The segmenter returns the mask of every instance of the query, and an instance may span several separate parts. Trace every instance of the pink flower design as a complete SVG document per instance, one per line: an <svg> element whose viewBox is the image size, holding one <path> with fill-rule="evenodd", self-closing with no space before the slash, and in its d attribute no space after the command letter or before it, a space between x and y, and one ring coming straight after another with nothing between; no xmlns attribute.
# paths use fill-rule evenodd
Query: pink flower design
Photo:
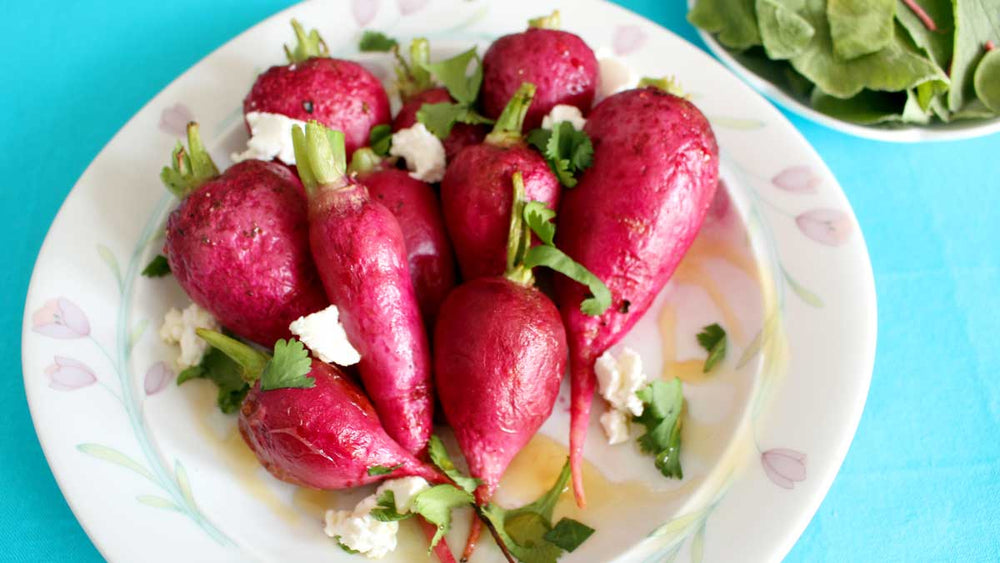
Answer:
<svg viewBox="0 0 1000 563"><path fill-rule="evenodd" d="M825 208L821 208L804 212L796 217L796 224L805 235L817 242L831 246L840 246L849 240L852 230L852 223L847 214L840 210Z"/></svg>
<svg viewBox="0 0 1000 563"><path fill-rule="evenodd" d="M400 12L403 16L407 16L416 12L424 8L429 2L429 0L397 0Z"/></svg>
<svg viewBox="0 0 1000 563"><path fill-rule="evenodd" d="M48 337L63 339L86 338L90 333L90 326L87 318L80 308L65 298L61 297L48 301L32 315L32 330Z"/></svg>
<svg viewBox="0 0 1000 563"><path fill-rule="evenodd" d="M194 116L190 109L185 105L181 103L177 103L162 110L158 127L163 132L176 137L181 137L185 135L188 123L194 121Z"/></svg>
<svg viewBox="0 0 1000 563"><path fill-rule="evenodd" d="M789 192L798 193L815 193L817 187L821 182L820 178L809 166L793 166L783 170L772 178L772 183L778 188Z"/></svg>
<svg viewBox="0 0 1000 563"><path fill-rule="evenodd" d="M91 369L84 364L71 358L55 356L54 363L46 368L44 372L50 379L49 386L53 389L61 391L73 391L96 383L96 377Z"/></svg>
<svg viewBox="0 0 1000 563"><path fill-rule="evenodd" d="M766 474L772 482L785 489L794 489L794 482L800 482L806 480L806 454L790 449L779 448L769 450L761 454L761 461Z"/></svg>
<svg viewBox="0 0 1000 563"><path fill-rule="evenodd" d="M153 395L163 390L174 376L173 371L168 367L166 363L161 361L154 364L147 370L144 380L144 388L146 395Z"/></svg>
<svg viewBox="0 0 1000 563"><path fill-rule="evenodd" d="M647 37L645 33L639 26L633 25L625 25L617 27L613 35L613 40L612 44L615 55L622 56L629 54L638 50L645 44Z"/></svg>
<svg viewBox="0 0 1000 563"><path fill-rule="evenodd" d="M380 0L352 0L351 5L353 16L359 27L364 27L371 23L375 17L379 8Z"/></svg>

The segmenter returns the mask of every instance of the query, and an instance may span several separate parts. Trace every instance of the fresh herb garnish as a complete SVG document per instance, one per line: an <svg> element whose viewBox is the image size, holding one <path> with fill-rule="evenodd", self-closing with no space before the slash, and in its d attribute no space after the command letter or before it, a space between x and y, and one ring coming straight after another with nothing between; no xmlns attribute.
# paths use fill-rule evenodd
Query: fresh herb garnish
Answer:
<svg viewBox="0 0 1000 563"><path fill-rule="evenodd" d="M389 52L398 46L398 41L381 32L373 30L365 30L360 40L358 49L362 52Z"/></svg>
<svg viewBox="0 0 1000 563"><path fill-rule="evenodd" d="M401 514L396 510L395 495L392 490L385 490L378 498L376 507L371 510L370 515L377 520L384 522L400 521L412 517L412 513Z"/></svg>
<svg viewBox="0 0 1000 563"><path fill-rule="evenodd" d="M375 154L381 156L386 156L389 152L391 146L392 136L392 130L390 125L382 124L372 128L369 137L369 145Z"/></svg>
<svg viewBox="0 0 1000 563"><path fill-rule="evenodd" d="M593 146L589 137L583 130L577 130L568 120L554 124L551 130L543 129L536 129L530 132L527 137L527 142L539 150L562 185L571 188L577 185L576 176L592 164Z"/></svg>
<svg viewBox="0 0 1000 563"><path fill-rule="evenodd" d="M355 555L362 553L357 550L351 548L346 545L337 537L336 540L338 546L344 551L350 554Z"/></svg>
<svg viewBox="0 0 1000 563"><path fill-rule="evenodd" d="M447 451L443 443L438 436L432 434L428 446L428 452L431 462L460 487L467 492L473 493L481 483L481 480L470 477L463 474L456 468Z"/></svg>
<svg viewBox="0 0 1000 563"><path fill-rule="evenodd" d="M697 335L697 340L702 348L708 352L708 356L704 362L703 373L707 373L713 369L716 365L724 359L727 351L727 335L724 329L718 324L714 323L703 328L701 332Z"/></svg>
<svg viewBox="0 0 1000 563"><path fill-rule="evenodd" d="M454 101L423 105L416 114L417 120L422 123L435 135L442 139L447 137L455 123L481 124L493 122L476 112L474 107L482 81L483 74L481 61L475 47L456 56L437 63L420 63L422 67L432 74L448 91ZM472 60L475 60L472 73L467 73Z"/></svg>
<svg viewBox="0 0 1000 563"><path fill-rule="evenodd" d="M413 498L411 511L420 515L429 522L437 526L437 530L430 543L432 549L447 532L450 528L452 510L474 503L473 495L449 484L440 484L432 487L421 492Z"/></svg>
<svg viewBox="0 0 1000 563"><path fill-rule="evenodd" d="M170 267L166 257L160 253L150 261L141 272L142 276L153 278L163 277L171 273Z"/></svg>
<svg viewBox="0 0 1000 563"><path fill-rule="evenodd" d="M376 465L368 468L366 473L370 476L376 476L387 475L400 468L403 464L402 463L392 467L388 467L380 465Z"/></svg>
<svg viewBox="0 0 1000 563"><path fill-rule="evenodd" d="M312 361L303 344L295 338L287 340L280 340L275 344L273 357L264 368L260 378L261 390L266 391L285 388L312 388L315 384L315 379L308 377Z"/></svg>
<svg viewBox="0 0 1000 563"><path fill-rule="evenodd" d="M516 509L504 509L492 503L481 509L481 515L487 519L511 554L519 560L526 563L554 563L566 551L574 550L593 533L593 529L572 519L564 518L556 526L552 526L552 516L556 504L567 487L570 475L568 460L554 485L538 499L532 503Z"/></svg>
<svg viewBox="0 0 1000 563"><path fill-rule="evenodd" d="M669 382L656 380L636 393L644 405L643 414L632 419L646 428L646 433L637 439L642 451L655 455L655 466L666 478L683 478L680 460L682 417L681 417L684 401L680 379L676 378Z"/></svg>
<svg viewBox="0 0 1000 563"><path fill-rule="evenodd" d="M556 217L556 212L548 207L545 203L537 201L526 202L523 214L525 220L529 227L539 238L543 242L548 245L554 245L553 241L555 234L555 224L551 222Z"/></svg>
<svg viewBox="0 0 1000 563"><path fill-rule="evenodd" d="M228 414L237 412L250 387L242 376L243 369L240 365L216 348L211 348L206 353L202 360L197 366L193 366L181 371L177 378L177 386L193 379L207 379L211 381L218 387L217 404L222 412Z"/></svg>

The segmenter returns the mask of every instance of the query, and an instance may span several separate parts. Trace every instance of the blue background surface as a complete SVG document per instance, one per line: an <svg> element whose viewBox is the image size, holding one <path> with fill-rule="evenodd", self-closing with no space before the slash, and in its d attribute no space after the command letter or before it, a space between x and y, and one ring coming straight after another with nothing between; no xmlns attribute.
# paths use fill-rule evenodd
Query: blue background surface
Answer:
<svg viewBox="0 0 1000 563"><path fill-rule="evenodd" d="M836 174L859 217L872 256L879 299L879 348L870 395L860 427L841 472L808 529L787 558L791 561L861 561L1000 560L1000 351L1000 136L948 144L896 145L856 139L790 116ZM5 2L0 25L0 49L6 60L0 73L0 113L2 120L0 175L0 248L5 249L0 301L0 409L4 422L0 437L0 559L18 561L101 559L65 503L45 462L30 421L21 379L20 332L24 299L34 259L58 207L88 163L135 111L180 73L242 30L288 5L280 0L134 2L107 1L47 3ZM647 16L702 47L680 0L622 0L618 3Z"/></svg>

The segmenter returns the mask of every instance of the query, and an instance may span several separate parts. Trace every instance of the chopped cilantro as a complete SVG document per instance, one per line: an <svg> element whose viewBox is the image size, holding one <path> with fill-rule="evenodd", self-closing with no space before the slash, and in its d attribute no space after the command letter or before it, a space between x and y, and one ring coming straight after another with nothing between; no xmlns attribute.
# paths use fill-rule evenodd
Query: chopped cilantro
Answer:
<svg viewBox="0 0 1000 563"><path fill-rule="evenodd" d="M431 73L448 91L455 103L448 102L424 104L416 114L417 120L425 125L429 131L442 139L447 137L455 123L481 124L493 122L476 112L474 107L482 81L483 72L480 58L475 47L449 59L436 63L421 63L422 67ZM470 64L475 59L474 67L471 75L468 71Z"/></svg>
<svg viewBox="0 0 1000 563"><path fill-rule="evenodd" d="M697 337L699 344L708 352L708 356L705 361L703 369L703 373L707 373L711 370L725 358L727 350L727 335L724 329L718 323L704 327Z"/></svg>
<svg viewBox="0 0 1000 563"><path fill-rule="evenodd" d="M481 484L480 480L463 475L455 466L448 453L442 441L436 435L432 435L429 442L428 449L429 456L433 464L437 467L447 476L466 492L473 493L477 487Z"/></svg>
<svg viewBox="0 0 1000 563"><path fill-rule="evenodd" d="M163 277L171 273L170 267L166 257L160 253L150 261L141 273L142 276L153 278Z"/></svg>
<svg viewBox="0 0 1000 563"><path fill-rule="evenodd" d="M632 419L646 428L646 433L637 439L642 451L654 454L656 467L666 478L684 478L680 462L681 435L682 421L681 415L684 401L680 379L675 378L669 382L657 380L637 392L637 396L644 404L643 414Z"/></svg>
<svg viewBox="0 0 1000 563"><path fill-rule="evenodd" d="M568 552L572 552L590 537L596 530L576 520L569 518L563 518L547 533L542 537L547 541L559 547Z"/></svg>
<svg viewBox="0 0 1000 563"><path fill-rule="evenodd" d="M370 476L376 476L387 475L400 468L403 464L402 463L392 467L389 467L378 465L373 466L368 468L367 473Z"/></svg>
<svg viewBox="0 0 1000 563"><path fill-rule="evenodd" d="M372 30L365 30L360 40L358 49L362 52L389 52L398 46L398 41L381 32Z"/></svg>
<svg viewBox="0 0 1000 563"><path fill-rule="evenodd" d="M242 369L240 365L216 348L210 348L199 364L183 370L177 377L177 386L193 379L207 379L213 382L218 387L217 404L223 413L230 414L238 411L243 400L249 390L249 386L241 375Z"/></svg>
<svg viewBox="0 0 1000 563"><path fill-rule="evenodd" d="M429 545L433 549L450 528L451 522L451 513L453 509L475 503L473 496L468 492L448 484L441 484L422 491L413 498L411 511L420 515L429 522L437 526L437 530Z"/></svg>
<svg viewBox="0 0 1000 563"><path fill-rule="evenodd" d="M388 154L391 146L392 134L391 126L384 124L375 126L371 131L369 138L369 145L373 151L380 156L384 156Z"/></svg>
<svg viewBox="0 0 1000 563"><path fill-rule="evenodd" d="M399 514L396 509L395 496L393 490L386 490L377 499L377 506L371 510L370 515L377 520L384 522L388 522L404 520L413 516L413 513Z"/></svg>
<svg viewBox="0 0 1000 563"><path fill-rule="evenodd" d="M569 188L575 187L577 183L576 175L592 165L593 151L593 145L588 135L583 130L577 130L568 120L554 124L552 130L542 129L536 129L530 132L527 138L528 143L540 151L559 180L561 184Z"/></svg>
<svg viewBox="0 0 1000 563"><path fill-rule="evenodd" d="M315 384L315 380L307 376L311 370L311 359L303 344L294 338L287 341L281 339L275 344L273 356L264 368L260 381L262 391L266 391L285 388L312 388Z"/></svg>

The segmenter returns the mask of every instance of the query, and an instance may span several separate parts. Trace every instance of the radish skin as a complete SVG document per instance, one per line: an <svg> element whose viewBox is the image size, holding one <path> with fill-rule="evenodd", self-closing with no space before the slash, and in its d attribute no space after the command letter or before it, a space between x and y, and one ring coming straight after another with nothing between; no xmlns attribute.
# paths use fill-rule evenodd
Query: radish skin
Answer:
<svg viewBox="0 0 1000 563"><path fill-rule="evenodd" d="M580 311L580 304L587 296L586 288L561 276L556 279L556 295L569 337L571 372L571 414L570 449L574 491L579 506L586 506L582 478L582 456L596 380L593 370L595 359L619 341L646 312L657 294L664 287L697 234L717 190L719 165L717 144L707 119L690 102L652 87L625 91L608 98L593 109L584 128L594 144L593 166L585 171L575 189L565 191L558 215L556 240L559 248L606 283L612 294L612 306L600 316L587 316Z"/></svg>

